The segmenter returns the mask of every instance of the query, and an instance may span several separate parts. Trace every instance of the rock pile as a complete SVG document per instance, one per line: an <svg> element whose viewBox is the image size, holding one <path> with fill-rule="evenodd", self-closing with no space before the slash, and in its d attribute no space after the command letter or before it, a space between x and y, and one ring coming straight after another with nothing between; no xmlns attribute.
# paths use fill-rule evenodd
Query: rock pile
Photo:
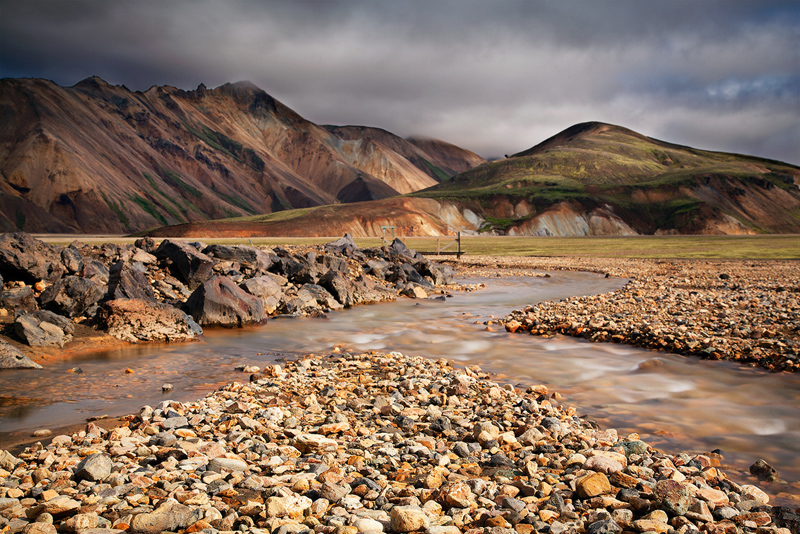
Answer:
<svg viewBox="0 0 800 534"><path fill-rule="evenodd" d="M528 332L535 335L565 334L595 341L615 342L709 359L731 360L776 371L800 372L800 270L795 262L761 261L621 260L594 259L585 261L564 258L531 258L522 263L503 259L518 267L546 269L563 268L592 270L632 279L622 289L603 295L570 298L557 302L544 302L514 311L499 322L510 332ZM499 262L496 258L491 264L496 268Z"/></svg>
<svg viewBox="0 0 800 534"><path fill-rule="evenodd" d="M800 528L800 517L789 509L769 506L767 495L754 485L738 485L724 477L715 454L670 456L653 449L633 435L620 439L614 430L600 430L574 415L574 409L554 405L546 387L536 385L524 392L493 382L477 368L456 369L448 362L392 354L370 353L309 357L251 376L251 384L232 383L193 403L165 401L155 408L145 406L123 426L106 431L89 422L84 432L54 437L48 446L38 444L15 456L0 451L0 529L9 533L155 534L163 531L214 534L218 532L356 534L423 532L430 534L517 534L692 533L788 534Z"/></svg>
<svg viewBox="0 0 800 534"><path fill-rule="evenodd" d="M16 338L32 347L63 346L72 340L75 323L90 324L125 342L195 340L205 326L235 327L265 322L270 315L317 315L344 307L396 299L398 295L425 299L432 290L450 282L452 269L427 260L397 240L385 248L359 249L349 235L323 247L299 252L285 248L263 249L251 246L209 245L166 240L157 245L150 237L125 246L110 244L91 246L75 242L66 247L51 246L24 234L0 234L0 315L13 316Z"/></svg>

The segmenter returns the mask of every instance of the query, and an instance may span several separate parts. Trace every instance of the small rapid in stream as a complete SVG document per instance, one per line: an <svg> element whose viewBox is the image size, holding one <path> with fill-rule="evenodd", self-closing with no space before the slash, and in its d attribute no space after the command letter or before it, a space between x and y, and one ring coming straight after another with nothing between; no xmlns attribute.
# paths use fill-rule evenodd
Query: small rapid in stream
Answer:
<svg viewBox="0 0 800 534"><path fill-rule="evenodd" d="M58 427L81 422L90 416L132 414L145 404L153 405L165 399L194 400L230 381L246 381L249 377L233 368L242 364L264 365L308 353L326 354L336 346L359 351L373 350L451 359L460 364L481 366L485 371L499 374L497 382L524 385L543 384L565 396L559 402L577 407L578 414L593 417L601 427L616 428L622 437L633 431L652 444L670 452L722 450L726 463L743 472L758 458L765 458L787 482L800 481L800 376L748 369L726 362L712 362L614 344L589 342L565 337L547 338L507 333L499 326L488 328L482 322L539 301L610 292L626 282L589 273L556 272L549 278L512 277L462 280L468 283L486 283L486 289L469 293L454 292L446 301L402 299L394 303L358 307L333 313L325 319L275 319L259 329L208 331L203 342L177 345L134 347L52 362L44 370L0 372L0 432ZM174 391L161 393L165 381L174 385ZM82 372L67 372L79 366Z"/></svg>

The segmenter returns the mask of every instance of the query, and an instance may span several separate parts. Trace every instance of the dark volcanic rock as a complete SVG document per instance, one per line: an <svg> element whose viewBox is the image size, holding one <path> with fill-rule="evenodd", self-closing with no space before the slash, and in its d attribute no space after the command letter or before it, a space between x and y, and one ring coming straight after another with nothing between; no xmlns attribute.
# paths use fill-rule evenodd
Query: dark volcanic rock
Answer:
<svg viewBox="0 0 800 534"><path fill-rule="evenodd" d="M32 286L24 286L5 289L0 298L0 307L17 311L32 311L38 308L34 295Z"/></svg>
<svg viewBox="0 0 800 534"><path fill-rule="evenodd" d="M328 254L321 255L317 258L317 262L322 265L324 271L333 270L340 273L345 274L347 273L349 268L347 260L343 258Z"/></svg>
<svg viewBox="0 0 800 534"><path fill-rule="evenodd" d="M368 304L396 300L397 296L395 292L383 286L379 285L370 279L362 276L358 278L354 281L355 285L354 299L356 304Z"/></svg>
<svg viewBox="0 0 800 534"><path fill-rule="evenodd" d="M343 308L342 304L337 301L327 290L319 285L313 284L305 284L298 292L298 297L305 301L308 298L314 301L317 305L334 310Z"/></svg>
<svg viewBox="0 0 800 534"><path fill-rule="evenodd" d="M90 279L76 276L66 276L45 289L40 298L41 306L72 318L81 315L94 304L98 302L105 294L105 288Z"/></svg>
<svg viewBox="0 0 800 534"><path fill-rule="evenodd" d="M155 301L155 296L152 288L145 275L141 272L133 268L128 264L122 262L118 262L111 266L108 287L108 292L111 299L120 299L124 298L151 301Z"/></svg>
<svg viewBox="0 0 800 534"><path fill-rule="evenodd" d="M399 238L395 238L392 243L388 247L390 254L396 254L404 257L409 259L422 258L422 256L417 254L414 250L408 248Z"/></svg>
<svg viewBox="0 0 800 534"><path fill-rule="evenodd" d="M277 264L281 273L292 283L299 285L310 283L317 283L319 279L319 272L316 263L310 263L307 259L297 255L286 255L281 257Z"/></svg>
<svg viewBox="0 0 800 534"><path fill-rule="evenodd" d="M265 275L252 278L243 282L240 287L249 293L261 299L266 313L272 313L278 308L283 294L280 285L271 276Z"/></svg>
<svg viewBox="0 0 800 534"><path fill-rule="evenodd" d="M78 274L82 271L84 264L84 259L80 252L73 246L71 245L61 250L60 254L62 263L70 274Z"/></svg>
<svg viewBox="0 0 800 534"><path fill-rule="evenodd" d="M259 324L265 321L266 317L261 299L247 293L226 277L214 276L195 290L186 302L186 306L191 316L201 325L241 326L248 324Z"/></svg>
<svg viewBox="0 0 800 534"><path fill-rule="evenodd" d="M242 245L235 245L231 246L225 245L210 245L201 251L206 255L220 260L233 261L237 262L246 268L255 269L268 270L271 266L273 262L269 254L255 247Z"/></svg>
<svg viewBox="0 0 800 534"><path fill-rule="evenodd" d="M351 257L355 251L359 250L359 248L355 243L352 237L348 232L341 238L325 245L325 249L330 253Z"/></svg>
<svg viewBox="0 0 800 534"><path fill-rule="evenodd" d="M14 325L16 335L29 345L41 347L54 346L62 347L67 343L71 341L74 330L74 324L67 318L45 310L40 310L22 314L16 317Z"/></svg>
<svg viewBox="0 0 800 534"><path fill-rule="evenodd" d="M762 480L774 479L778 477L777 471L763 459L760 459L750 466L749 470L751 474Z"/></svg>
<svg viewBox="0 0 800 534"><path fill-rule="evenodd" d="M43 367L31 360L12 345L4 341L0 340L0 369L14 369L29 368L40 369Z"/></svg>
<svg viewBox="0 0 800 534"><path fill-rule="evenodd" d="M164 240L153 253L158 259L168 263L173 274L187 284L190 288L194 288L208 280L212 275L214 263L212 259L187 243L169 240Z"/></svg>
<svg viewBox="0 0 800 534"><path fill-rule="evenodd" d="M102 263L96 260L85 262L82 272L83 277L91 279L100 285L104 285L108 284L110 276L109 269Z"/></svg>
<svg viewBox="0 0 800 534"><path fill-rule="evenodd" d="M134 244L136 247L148 253L151 253L158 247L152 237L144 237L136 240Z"/></svg>
<svg viewBox="0 0 800 534"><path fill-rule="evenodd" d="M20 280L29 283L34 283L40 280L54 281L61 277L65 271L60 256L51 246L24 233L0 234L0 274L7 280Z"/></svg>
<svg viewBox="0 0 800 534"><path fill-rule="evenodd" d="M136 299L118 299L107 302L104 306L103 313L109 334L119 339L130 342L151 341L169 341L167 342L193 340L202 334L202 328L188 315L182 311L166 304Z"/></svg>
<svg viewBox="0 0 800 534"><path fill-rule="evenodd" d="M319 285L331 293L336 300L346 307L350 307L358 303L356 299L356 294L357 286L347 276L333 270L329 270L319 279Z"/></svg>

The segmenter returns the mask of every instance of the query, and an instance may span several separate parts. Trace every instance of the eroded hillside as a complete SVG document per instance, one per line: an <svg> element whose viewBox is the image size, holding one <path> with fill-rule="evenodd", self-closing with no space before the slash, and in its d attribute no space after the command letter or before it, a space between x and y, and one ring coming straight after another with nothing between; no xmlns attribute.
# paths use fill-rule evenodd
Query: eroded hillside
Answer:
<svg viewBox="0 0 800 534"><path fill-rule="evenodd" d="M254 85L244 82L208 89L202 85L192 92L170 87L153 87L145 92L133 92L122 86L113 86L95 76L66 89L46 80L0 79L0 231L116 233L131 232L159 226L273 212L328 204L380 199L429 187L484 160L471 152L436 141L420 146L381 130L357 127L326 129L307 120Z"/></svg>

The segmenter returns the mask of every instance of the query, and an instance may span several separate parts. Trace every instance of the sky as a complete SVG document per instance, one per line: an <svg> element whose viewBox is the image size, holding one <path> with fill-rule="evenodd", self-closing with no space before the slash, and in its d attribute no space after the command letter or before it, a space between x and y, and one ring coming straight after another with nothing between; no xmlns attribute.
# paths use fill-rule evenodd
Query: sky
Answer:
<svg viewBox="0 0 800 534"><path fill-rule="evenodd" d="M320 124L356 124L383 128L403 137L415 135L443 139L491 159L522 151L578 122L599 121L620 125L652 137L697 148L750 154L800 164L800 0L483 0L256 1L252 0L0 0L0 77L42 77L68 87L91 75L141 91L157 84L189 89L248 79L310 121Z"/></svg>

